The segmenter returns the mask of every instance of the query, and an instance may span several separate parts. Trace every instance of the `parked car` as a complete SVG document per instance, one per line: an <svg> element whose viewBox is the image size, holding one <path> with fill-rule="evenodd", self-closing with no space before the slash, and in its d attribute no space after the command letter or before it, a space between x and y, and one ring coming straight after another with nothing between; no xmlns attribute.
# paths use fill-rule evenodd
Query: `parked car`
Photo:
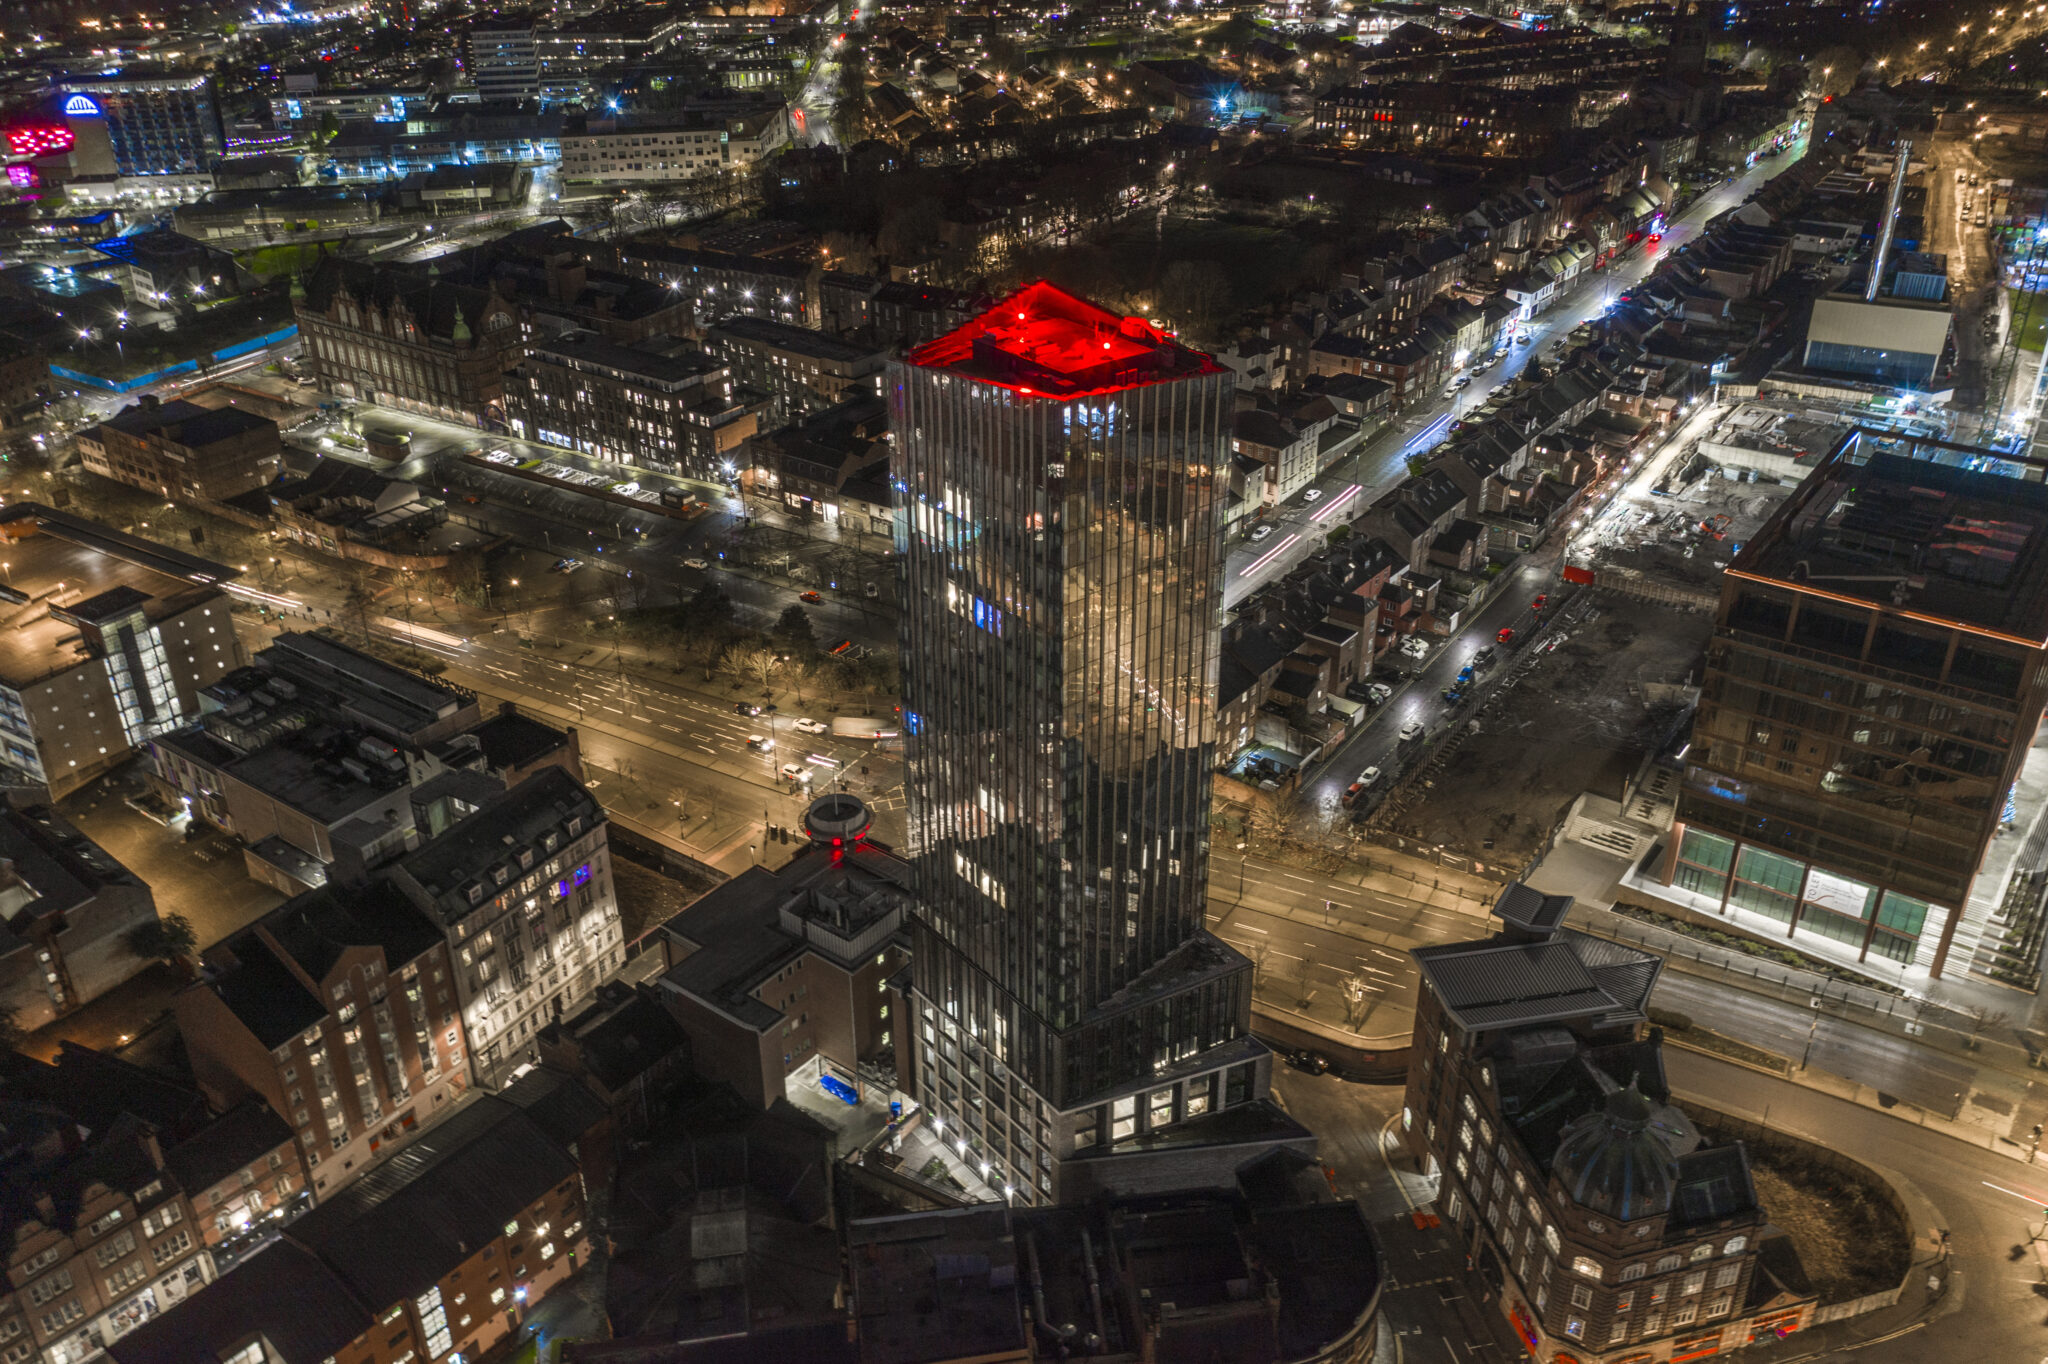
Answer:
<svg viewBox="0 0 2048 1364"><path fill-rule="evenodd" d="M1270 524L1260 524L1249 532L1248 539L1255 543L1269 537L1274 531L1274 527Z"/></svg>
<svg viewBox="0 0 2048 1364"><path fill-rule="evenodd" d="M1541 611L1547 606L1547 594L1539 594L1532 600L1530 609L1533 611Z"/></svg>
<svg viewBox="0 0 2048 1364"><path fill-rule="evenodd" d="M1491 645L1484 645L1471 656L1471 664L1476 667L1484 667L1490 665L1495 656L1495 648Z"/></svg>
<svg viewBox="0 0 2048 1364"><path fill-rule="evenodd" d="M1377 704L1378 698L1373 694L1371 685L1362 681L1353 681L1344 688L1344 696L1352 701L1367 705Z"/></svg>
<svg viewBox="0 0 2048 1364"><path fill-rule="evenodd" d="M1342 803L1347 806L1354 805L1378 783L1382 775L1380 767L1374 766L1363 770L1357 779L1347 788L1342 798Z"/></svg>
<svg viewBox="0 0 2048 1364"><path fill-rule="evenodd" d="M565 557L556 561L551 567L552 571L568 574L574 572L582 566L580 559Z"/></svg>
<svg viewBox="0 0 2048 1364"><path fill-rule="evenodd" d="M1287 1064L1296 1069L1315 1075L1326 1074L1332 1069L1332 1062L1321 1053L1306 1049L1292 1049L1283 1054Z"/></svg>
<svg viewBox="0 0 2048 1364"><path fill-rule="evenodd" d="M829 729L828 725L811 718L805 717L796 719L792 722L793 728L802 733L815 735L827 733Z"/></svg>
<svg viewBox="0 0 2048 1364"><path fill-rule="evenodd" d="M687 568L701 571L709 568L708 562L702 558L692 557L684 560L683 565Z"/></svg>
<svg viewBox="0 0 2048 1364"><path fill-rule="evenodd" d="M1498 631L1496 638L1498 643L1505 644L1515 639L1516 631L1511 627L1504 627Z"/></svg>
<svg viewBox="0 0 2048 1364"><path fill-rule="evenodd" d="M1419 739L1425 734L1425 726L1419 721L1409 721L1399 732L1399 740L1404 743Z"/></svg>
<svg viewBox="0 0 2048 1364"><path fill-rule="evenodd" d="M1448 708L1455 708L1463 703L1466 697L1463 691L1455 687L1443 689L1442 698Z"/></svg>
<svg viewBox="0 0 2048 1364"><path fill-rule="evenodd" d="M821 602L822 598L820 594L814 590L808 590L799 594L799 600L803 602L816 604Z"/></svg>
<svg viewBox="0 0 2048 1364"><path fill-rule="evenodd" d="M1320 499L1323 495L1323 490L1311 487L1304 492L1302 496L1305 503L1311 503Z"/></svg>
<svg viewBox="0 0 2048 1364"><path fill-rule="evenodd" d="M1393 692L1393 688L1387 684L1379 682L1373 682L1368 685L1375 703L1383 703L1389 699Z"/></svg>

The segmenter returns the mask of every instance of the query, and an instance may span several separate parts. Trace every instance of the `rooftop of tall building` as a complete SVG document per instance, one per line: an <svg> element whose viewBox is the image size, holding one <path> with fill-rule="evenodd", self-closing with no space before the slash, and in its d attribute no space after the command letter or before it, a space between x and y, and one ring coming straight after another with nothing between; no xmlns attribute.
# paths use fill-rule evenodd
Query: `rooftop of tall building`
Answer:
<svg viewBox="0 0 2048 1364"><path fill-rule="evenodd" d="M1003 387L1022 395L1064 399L1111 392L1224 371L1209 356L1186 347L1142 318L1120 316L1040 280L1021 288L972 321L911 352L908 363Z"/></svg>

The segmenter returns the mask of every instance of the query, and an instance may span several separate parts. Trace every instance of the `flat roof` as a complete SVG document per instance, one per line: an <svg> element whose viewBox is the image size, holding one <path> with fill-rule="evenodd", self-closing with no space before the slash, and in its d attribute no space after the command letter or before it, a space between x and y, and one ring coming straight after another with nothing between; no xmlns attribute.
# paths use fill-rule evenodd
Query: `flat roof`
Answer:
<svg viewBox="0 0 2048 1364"><path fill-rule="evenodd" d="M1817 596L1830 597L1943 626L1970 630L2034 648L2048 647L2048 484L1997 470L2048 471L2048 465L2024 457L1857 427L1844 436L1732 563L1727 574Z"/></svg>
<svg viewBox="0 0 2048 1364"><path fill-rule="evenodd" d="M703 351L672 355L616 344L595 333L579 332L534 344L528 351L529 359L670 389L696 386L706 376L725 367L723 361Z"/></svg>
<svg viewBox="0 0 2048 1364"><path fill-rule="evenodd" d="M1059 399L1118 391L1225 371L1209 356L1183 346L1141 318L1121 316L1041 281L1022 287L973 320L909 353L910 366L944 371L1011 390L1021 395Z"/></svg>
<svg viewBox="0 0 2048 1364"><path fill-rule="evenodd" d="M71 608L139 598L146 618L154 624L220 597L225 626L227 601L216 584L238 577L236 570L153 545L30 502L0 510L0 578L10 590L0 602L0 681L18 690L72 669L87 659L77 623L62 618Z"/></svg>

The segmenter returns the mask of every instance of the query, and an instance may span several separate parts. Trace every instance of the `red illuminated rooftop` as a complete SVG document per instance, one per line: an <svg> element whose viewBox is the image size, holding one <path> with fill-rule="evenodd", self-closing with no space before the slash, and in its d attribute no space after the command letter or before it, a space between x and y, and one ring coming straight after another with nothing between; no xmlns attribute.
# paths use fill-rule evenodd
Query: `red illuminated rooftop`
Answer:
<svg viewBox="0 0 2048 1364"><path fill-rule="evenodd" d="M1138 317L1123 317L1041 281L1026 285L971 322L910 352L910 364L954 373L1024 394L1067 399L1222 372L1209 355L1186 348Z"/></svg>

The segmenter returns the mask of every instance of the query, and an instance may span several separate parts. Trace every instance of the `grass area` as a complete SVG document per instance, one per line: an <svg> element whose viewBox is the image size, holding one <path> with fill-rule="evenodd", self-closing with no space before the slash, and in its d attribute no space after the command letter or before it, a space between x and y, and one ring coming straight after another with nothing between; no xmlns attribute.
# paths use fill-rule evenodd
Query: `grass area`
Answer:
<svg viewBox="0 0 2048 1364"><path fill-rule="evenodd" d="M1910 1262L1909 1234L1894 1209L1861 1183L1768 1143L1750 1143L1749 1151L1758 1199L1774 1224L1786 1232L1800 1255L1801 1264L1823 1303L1843 1302L1896 1287Z"/></svg>
<svg viewBox="0 0 2048 1364"><path fill-rule="evenodd" d="M2048 342L2048 295L2027 293L2019 290L2008 289L2007 294L2012 313L2012 340L2019 348L2038 353L2044 350L2044 342Z"/></svg>
<svg viewBox="0 0 2048 1364"><path fill-rule="evenodd" d="M296 270L310 270L317 262L321 253L320 244L287 242L241 252L236 255L237 262L253 274L265 279L289 274Z"/></svg>

